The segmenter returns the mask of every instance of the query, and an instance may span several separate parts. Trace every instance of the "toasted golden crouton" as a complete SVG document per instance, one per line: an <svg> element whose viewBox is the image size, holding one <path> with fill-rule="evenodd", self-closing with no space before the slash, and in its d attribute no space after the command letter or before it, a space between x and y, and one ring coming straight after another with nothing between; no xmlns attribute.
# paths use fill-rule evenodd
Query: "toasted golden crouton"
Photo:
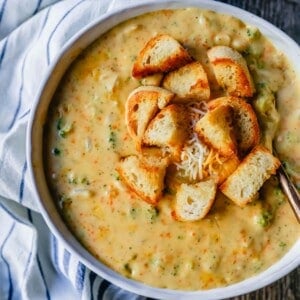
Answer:
<svg viewBox="0 0 300 300"><path fill-rule="evenodd" d="M222 184L236 169L239 165L240 161L236 155L232 155L231 157L220 157L219 160L214 163L209 171L209 173L211 177L216 179L218 185Z"/></svg>
<svg viewBox="0 0 300 300"><path fill-rule="evenodd" d="M177 98L188 101L192 99L203 100L208 100L210 96L210 89L208 80L207 75L200 62L193 62L169 73L165 76L162 84L164 88L169 90L176 94Z"/></svg>
<svg viewBox="0 0 300 300"><path fill-rule="evenodd" d="M260 139L260 130L257 118L255 113L251 105L246 102L242 99L235 97L228 96L230 97L221 97L213 100L208 103L208 109L212 110L221 105L230 105L233 109L233 122L235 130L238 147L241 153L245 153L252 148L258 144Z"/></svg>
<svg viewBox="0 0 300 300"><path fill-rule="evenodd" d="M235 50L229 47L225 46L216 46L210 49L209 49L207 53L215 74L216 79L219 85L227 91L229 95L240 97L252 97L255 91L255 89L247 64L245 60L241 54Z"/></svg>
<svg viewBox="0 0 300 300"><path fill-rule="evenodd" d="M168 105L174 96L175 95L171 92L162 88L153 86L140 86L133 91L128 97L125 107L125 120L128 131L131 137L135 139L140 144L141 141L148 124L158 111L167 105Z"/></svg>
<svg viewBox="0 0 300 300"><path fill-rule="evenodd" d="M195 130L199 137L201 139L207 144L217 151L220 155L225 156L231 156L236 153L236 143L235 138L233 133L232 122L232 108L229 106L222 105L211 111L209 111L196 123Z"/></svg>
<svg viewBox="0 0 300 300"><path fill-rule="evenodd" d="M186 111L182 105L171 104L161 110L149 124L145 132L143 139L143 143L148 146L154 146L166 148L176 157L178 156L181 149L188 134L188 115Z"/></svg>
<svg viewBox="0 0 300 300"><path fill-rule="evenodd" d="M192 184L181 184L176 194L175 203L175 213L174 217L178 220L183 221L196 221L201 219L205 217L209 211L214 202L216 193L217 186L214 180L212 179L209 180Z"/></svg>
<svg viewBox="0 0 300 300"><path fill-rule="evenodd" d="M147 86L160 86L162 80L164 75L161 73L155 73L157 74L150 75L142 78L140 82L141 82L142 85Z"/></svg>
<svg viewBox="0 0 300 300"><path fill-rule="evenodd" d="M136 61L133 66L132 75L137 78L139 78L154 74L155 73L163 73L168 72L184 65L192 61L192 59L188 53L181 45L178 41L169 35L165 34L159 34L149 40L141 51L138 55Z"/></svg>
<svg viewBox="0 0 300 300"><path fill-rule="evenodd" d="M168 160L155 157L140 158L136 156L132 155L125 158L120 161L117 167L117 171L119 172L121 179L128 187L132 191L136 193L139 196L145 201L153 205L157 204L162 194L164 187L164 178L168 161Z"/></svg>
<svg viewBox="0 0 300 300"><path fill-rule="evenodd" d="M280 166L280 162L277 158L273 156L269 150L260 145L258 145L250 152L238 167L220 187L220 190L231 200L238 205L242 207L253 200L257 193L264 183L271 175L276 173L276 169Z"/></svg>

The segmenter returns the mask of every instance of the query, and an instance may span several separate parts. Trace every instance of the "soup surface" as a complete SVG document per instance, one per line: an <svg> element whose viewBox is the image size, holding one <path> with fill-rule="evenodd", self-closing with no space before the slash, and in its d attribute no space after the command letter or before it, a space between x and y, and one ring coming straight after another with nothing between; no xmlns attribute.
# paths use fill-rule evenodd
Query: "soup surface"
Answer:
<svg viewBox="0 0 300 300"><path fill-rule="evenodd" d="M50 187L68 226L84 246L101 261L121 274L156 287L189 290L207 289L231 284L252 276L264 270L284 255L300 237L300 228L286 199L281 190L275 177L271 177L261 189L257 200L241 209L219 192L210 213L202 220L195 222L179 222L172 217L174 191L166 191L156 208L150 205L131 192L122 182L116 168L121 158L136 153L136 148L128 134L125 123L125 102L131 91L143 83L131 76L132 66L139 52L150 37L160 33L169 34L180 42L190 52L193 57L207 67L206 50L215 45L227 45L239 51L246 59L257 90L256 98L275 95L277 108L280 116L279 126L268 126L262 122L262 143L271 148L273 137L280 156L296 184L300 185L300 82L287 63L284 56L274 48L270 42L261 35L258 29L246 25L236 18L194 8L159 11L134 18L117 26L102 36L82 53L71 66L62 81L54 97L49 111L44 138L46 171ZM266 113L275 114L274 107L268 107ZM223 93L216 89L215 94Z"/></svg>

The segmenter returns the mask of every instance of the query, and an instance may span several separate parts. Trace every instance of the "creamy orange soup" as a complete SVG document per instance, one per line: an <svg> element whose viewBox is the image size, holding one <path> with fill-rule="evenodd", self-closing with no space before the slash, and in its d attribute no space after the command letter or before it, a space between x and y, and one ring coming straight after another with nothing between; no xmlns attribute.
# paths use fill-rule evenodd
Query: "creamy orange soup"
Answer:
<svg viewBox="0 0 300 300"><path fill-rule="evenodd" d="M176 10L158 11L134 18L117 26L102 36L82 53L70 68L61 83L50 108L45 131L45 160L49 186L67 224L82 244L99 260L125 276L156 287L189 290L207 289L231 284L252 276L264 270L282 257L299 238L300 228L275 176L268 180L260 191L258 199L242 209L219 193L211 211L204 219L196 222L179 222L172 218L172 203L175 191L166 190L157 207L153 207L129 191L120 178L115 168L121 157L136 153L136 149L126 129L124 113L125 102L130 92L143 83L131 77L132 63L149 38L159 33L168 33L186 47L193 57L207 66L206 50L215 45L227 45L239 51L246 59L255 83L257 92L254 100L261 97L257 105L276 118L276 112L265 99L275 96L280 119L277 131L263 122L264 115L259 116L262 127L262 142L270 148L273 136L278 151L295 183L300 185L300 80L295 75L280 52L254 28L246 25L236 18L194 8Z"/></svg>

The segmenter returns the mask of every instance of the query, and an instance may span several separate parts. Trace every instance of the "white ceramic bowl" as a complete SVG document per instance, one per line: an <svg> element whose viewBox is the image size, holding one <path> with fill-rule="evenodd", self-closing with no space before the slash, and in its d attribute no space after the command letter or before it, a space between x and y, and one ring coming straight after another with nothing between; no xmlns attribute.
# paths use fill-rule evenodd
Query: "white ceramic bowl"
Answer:
<svg viewBox="0 0 300 300"><path fill-rule="evenodd" d="M256 16L238 8L218 2L207 0L199 1L195 0L169 1L158 0L144 2L115 11L99 19L81 30L64 48L56 59L42 84L33 108L31 114L28 131L27 148L27 155L30 169L35 188L36 198L39 203L40 210L50 229L69 251L76 255L89 268L104 278L120 287L138 294L154 298L173 299L217 299L230 297L246 293L258 289L279 279L300 265L300 239L284 257L262 273L241 282L225 287L208 290L191 292L156 288L125 278L100 262L94 257L76 240L63 221L48 190L43 167L43 148L42 141L44 124L49 104L57 86L67 68L80 52L102 34L119 23L133 17L150 11L162 9L172 9L194 6L236 16L245 22L258 27L263 34L269 38L278 49L285 53L293 63L296 73L300 75L300 48L294 41L281 31L266 21Z"/></svg>

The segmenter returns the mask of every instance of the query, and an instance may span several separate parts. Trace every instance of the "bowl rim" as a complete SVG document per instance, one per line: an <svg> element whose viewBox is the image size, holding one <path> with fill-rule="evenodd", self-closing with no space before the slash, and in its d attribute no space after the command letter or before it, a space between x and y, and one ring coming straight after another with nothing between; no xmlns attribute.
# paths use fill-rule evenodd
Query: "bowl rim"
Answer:
<svg viewBox="0 0 300 300"><path fill-rule="evenodd" d="M94 21L85 26L73 37L68 41L50 65L46 75L43 79L33 104L29 118L26 141L26 153L29 171L33 185L33 192L38 204L39 209L50 230L77 259L97 274L123 289L141 295L154 298L175 299L200 299L219 299L236 296L259 289L281 278L300 265L300 238L286 255L266 270L254 276L240 282L227 286L208 290L190 291L176 290L157 288L125 277L114 271L92 256L74 237L63 221L50 196L44 173L42 159L42 143L38 143L41 139L43 132L43 126L47 110L54 92L64 72L77 55L93 41L114 26L130 18L144 13L161 9L172 9L188 7L196 7L234 16L246 23L258 26L261 31L281 51L286 52L286 48L293 49L290 60L300 61L300 49L296 42L279 29L267 21L251 13L237 7L227 4L210 0L199 1L195 0L149 0L136 3L126 4L122 7L111 11L99 17ZM81 43L86 43L84 47L77 46L75 53L73 47ZM103 28L96 35L95 31L98 27ZM300 73L300 62L296 71ZM91 39L85 39L87 35L91 35ZM284 40L284 46L280 43Z"/></svg>

